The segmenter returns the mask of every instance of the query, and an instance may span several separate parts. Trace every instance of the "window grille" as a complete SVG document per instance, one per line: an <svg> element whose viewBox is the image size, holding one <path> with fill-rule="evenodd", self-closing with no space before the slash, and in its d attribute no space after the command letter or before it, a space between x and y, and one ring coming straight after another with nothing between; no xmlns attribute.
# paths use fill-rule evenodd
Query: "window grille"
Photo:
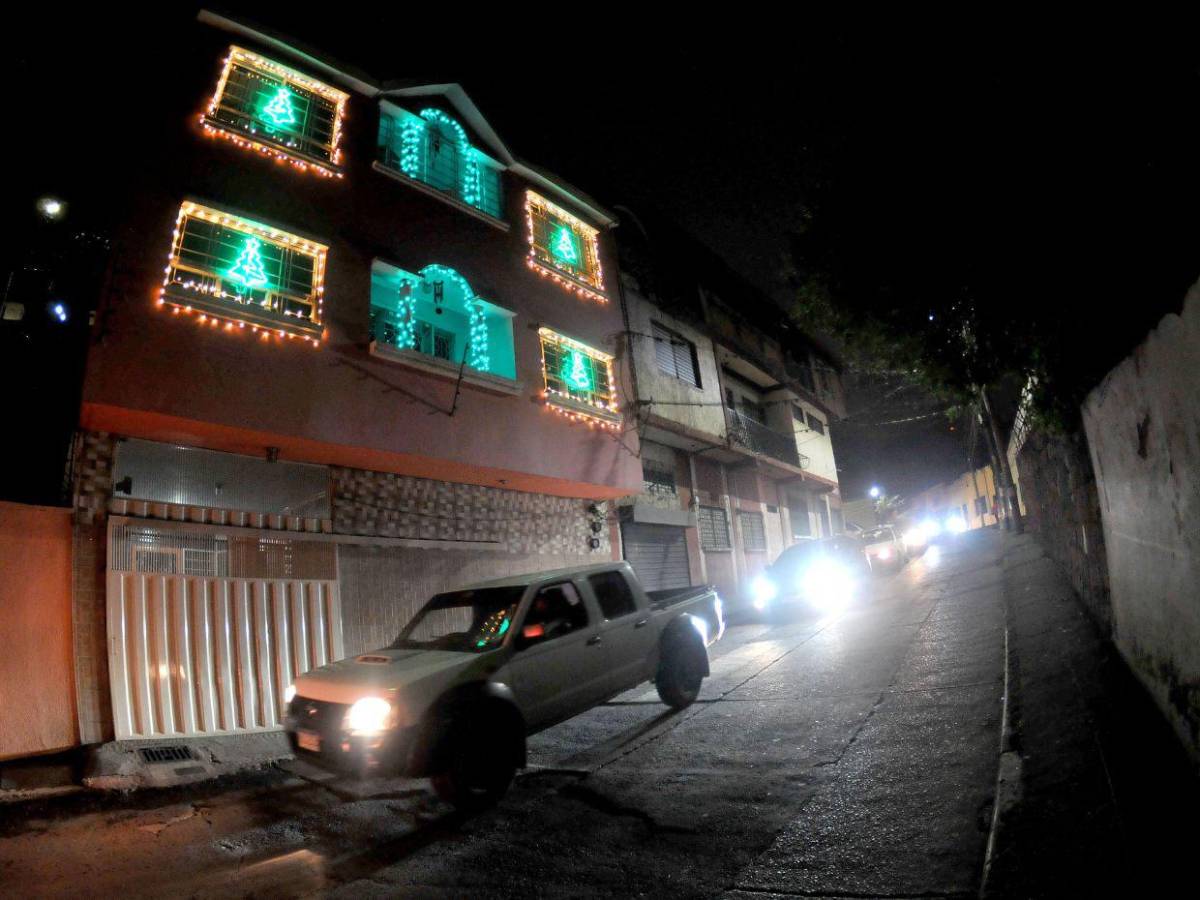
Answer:
<svg viewBox="0 0 1200 900"><path fill-rule="evenodd" d="M742 534L743 548L748 551L763 551L767 550L764 520L761 513L741 511L738 516Z"/></svg>
<svg viewBox="0 0 1200 900"><path fill-rule="evenodd" d="M526 208L531 264L568 277L579 285L603 292L604 287L598 252L598 230L530 190L526 196ZM602 295L586 292L600 299L604 299Z"/></svg>
<svg viewBox="0 0 1200 900"><path fill-rule="evenodd" d="M815 416L810 413L807 416L807 422L808 426L812 431L822 435L825 434L825 423Z"/></svg>
<svg viewBox="0 0 1200 900"><path fill-rule="evenodd" d="M806 537L811 535L811 524L807 499L802 497L792 497L788 504L789 514L793 537Z"/></svg>
<svg viewBox="0 0 1200 900"><path fill-rule="evenodd" d="M545 328L539 330L541 340L543 369L548 404L567 410L572 413L607 422L618 422L615 386L611 364L612 356Z"/></svg>
<svg viewBox="0 0 1200 900"><path fill-rule="evenodd" d="M650 459L642 459L643 469L644 486L647 493L671 496L677 496L677 488L674 470L668 464Z"/></svg>
<svg viewBox="0 0 1200 900"><path fill-rule="evenodd" d="M238 216L186 201L180 209L160 301L179 309L213 314L270 331L276 329L318 340L321 330L324 270L327 247Z"/></svg>
<svg viewBox="0 0 1200 900"><path fill-rule="evenodd" d="M207 577L257 579L336 580L336 545L332 542L295 539L272 536L244 536L221 533L193 532L139 525L115 525L109 556L109 569L118 571Z"/></svg>
<svg viewBox="0 0 1200 900"><path fill-rule="evenodd" d="M719 507L701 506L698 512L698 528L702 550L731 550L731 544L727 517L724 509Z"/></svg>
<svg viewBox="0 0 1200 900"><path fill-rule="evenodd" d="M323 174L339 174L341 123L347 94L273 61L235 46L231 48L214 94L202 120L207 130L293 160L303 167L311 166Z"/></svg>
<svg viewBox="0 0 1200 900"><path fill-rule="evenodd" d="M457 366L464 363L470 368L512 380L516 376L512 326L512 313L478 296L465 278L454 269L436 264L427 265L416 274L377 260L373 265L371 279L370 324L372 339L377 343L443 360Z"/></svg>
<svg viewBox="0 0 1200 900"><path fill-rule="evenodd" d="M465 131L457 121L436 109L425 109L418 115L386 103L381 111L378 145L379 163L388 169L426 185L495 218L502 218L504 213L500 165L470 143Z"/></svg>

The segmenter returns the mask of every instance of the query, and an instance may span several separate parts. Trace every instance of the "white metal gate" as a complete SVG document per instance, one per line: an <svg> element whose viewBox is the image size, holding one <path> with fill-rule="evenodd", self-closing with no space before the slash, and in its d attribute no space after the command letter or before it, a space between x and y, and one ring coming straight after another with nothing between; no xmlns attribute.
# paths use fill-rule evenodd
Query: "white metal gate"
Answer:
<svg viewBox="0 0 1200 900"><path fill-rule="evenodd" d="M343 656L335 544L266 531L149 522L113 517L109 525L107 588L108 659L116 737L120 739L193 736L274 730L281 726L282 693L297 675Z"/></svg>

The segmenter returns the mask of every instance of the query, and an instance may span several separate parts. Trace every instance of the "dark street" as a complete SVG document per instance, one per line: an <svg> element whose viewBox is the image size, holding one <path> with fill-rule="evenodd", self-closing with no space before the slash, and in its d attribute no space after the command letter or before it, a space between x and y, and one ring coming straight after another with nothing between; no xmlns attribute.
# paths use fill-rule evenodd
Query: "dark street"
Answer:
<svg viewBox="0 0 1200 900"><path fill-rule="evenodd" d="M650 691L636 691L531 738L530 766L497 809L465 820L435 800L423 781L347 782L299 765L237 786L208 786L156 797L152 792L78 809L47 806L28 816L10 809L0 847L3 893L12 896L78 896L83 884L95 896L403 895L408 896L976 896L986 863L1002 860L991 872L1033 895L1057 893L1067 875L1110 886L1130 874L1119 854L1103 859L1103 826L1120 820L1112 797L1081 796L1069 775L1045 797L1007 799L1014 827L995 834L994 808L1005 705L1005 606L1030 589L1038 590L1043 618L1065 604L1031 544L988 531L930 550L891 579L877 580L855 608L834 618L732 626L720 645L700 700L682 714L671 714ZM1027 801L1057 843L1057 858L1035 881L1002 863L1010 842L1028 837L1019 813ZM1092 741L1084 723L1064 720L1055 735L1030 735L1033 742ZM1067 829L1055 831L1054 810L1091 824L1087 855ZM1077 771L1087 753L1059 763Z"/></svg>

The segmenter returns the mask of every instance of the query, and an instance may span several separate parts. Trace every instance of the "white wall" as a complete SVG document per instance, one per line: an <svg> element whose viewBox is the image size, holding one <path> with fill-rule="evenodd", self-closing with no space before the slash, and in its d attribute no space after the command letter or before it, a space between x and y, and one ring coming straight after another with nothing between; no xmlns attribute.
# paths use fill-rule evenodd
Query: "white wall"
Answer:
<svg viewBox="0 0 1200 900"><path fill-rule="evenodd" d="M1083 416L1098 489L1109 570L1114 642L1195 753L1200 754L1200 400L1200 287L1199 283L1188 293L1182 315L1167 315L1134 353L1111 371L1084 403Z"/></svg>
<svg viewBox="0 0 1200 900"><path fill-rule="evenodd" d="M803 409L806 415L813 415L825 424L825 433L821 434L810 429L807 424L807 418L804 424L792 418L798 451L809 458L807 470L818 476L836 482L838 478L830 434L828 416L811 405L802 401L797 401L796 405Z"/></svg>

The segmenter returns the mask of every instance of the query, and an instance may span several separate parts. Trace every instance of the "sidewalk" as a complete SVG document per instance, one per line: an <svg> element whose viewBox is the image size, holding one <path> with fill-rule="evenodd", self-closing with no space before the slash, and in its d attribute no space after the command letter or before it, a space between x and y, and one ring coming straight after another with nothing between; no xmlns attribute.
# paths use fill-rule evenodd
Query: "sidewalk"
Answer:
<svg viewBox="0 0 1200 900"><path fill-rule="evenodd" d="M1181 746L1150 698L1083 611L1060 572L1029 535L1006 539L1002 561L1009 648L1009 747L1004 768L1008 774L1020 773L1003 785L992 854L983 897L1182 896L1195 891L1194 853L1200 844L1200 780Z"/></svg>

